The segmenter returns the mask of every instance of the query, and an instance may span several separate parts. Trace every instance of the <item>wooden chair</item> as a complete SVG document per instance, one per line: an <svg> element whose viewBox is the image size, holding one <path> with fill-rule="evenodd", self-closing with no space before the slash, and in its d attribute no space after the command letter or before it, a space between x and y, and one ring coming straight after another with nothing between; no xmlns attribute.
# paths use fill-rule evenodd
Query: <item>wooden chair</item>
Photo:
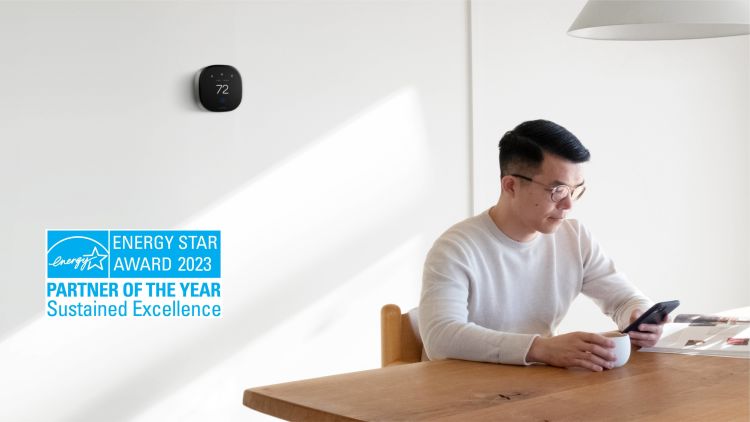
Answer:
<svg viewBox="0 0 750 422"><path fill-rule="evenodd" d="M416 320L416 313L413 316L415 320L413 323L409 313L402 314L400 309L397 305L387 304L381 308L381 363L382 367L401 364L413 363L421 361L423 347L418 331L418 324Z"/></svg>

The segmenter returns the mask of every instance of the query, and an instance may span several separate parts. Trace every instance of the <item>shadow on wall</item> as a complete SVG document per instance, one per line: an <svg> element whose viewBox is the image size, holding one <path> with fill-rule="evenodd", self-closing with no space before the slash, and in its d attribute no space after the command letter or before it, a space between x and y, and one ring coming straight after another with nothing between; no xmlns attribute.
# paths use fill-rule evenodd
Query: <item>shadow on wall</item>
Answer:
<svg viewBox="0 0 750 422"><path fill-rule="evenodd" d="M0 113L16 117L0 130L9 154L0 154L0 177L17 182L9 188L4 230L12 240L0 252L8 261L0 293L0 371L5 377L6 414L44 417L50 408L58 418L73 420L127 420L228 357L343 284L401 244L434 224L440 213L426 214L424 205L456 207L443 182L457 175L435 164L434 150L426 141L446 137L444 120L465 106L445 107L446 91L462 92L461 78L448 88L445 76L430 78L427 70L442 67L444 75L462 75L463 62L446 65L446 52L428 48L445 28L435 24L427 31L414 29L415 13L403 13L406 6L328 4L332 17L323 30L311 15L327 15L320 4L211 5L123 4L36 5L1 5L0 28L30 32L7 71L14 72L42 63L64 63L51 78L43 78L24 95L12 86L6 98L18 98L24 111L32 107L29 98L45 99L33 114L22 113L0 98ZM43 229L137 229L193 228L222 230L224 319L173 321L144 320L58 321L41 317L44 292ZM230 113L206 113L192 108L192 96L185 93L187 70L230 60L243 74L245 97L240 108ZM195 23L212 20L233 22L234 40L228 45L194 30ZM89 76L88 83L77 87L64 83L80 73ZM139 37L132 37L131 22L138 22ZM44 396L45 409L33 403ZM27 365L11 367L22 358Z"/></svg>
<svg viewBox="0 0 750 422"><path fill-rule="evenodd" d="M4 31L29 34L22 42L2 44L13 62L3 63L4 74L26 73L36 84L8 84L0 101L0 112L9 117L1 130L4 154L0 154L0 177L14 181L3 191L8 203L3 212L3 231L11 240L0 247L4 262L4 280L0 285L0 339L8 337L42 312L44 268L38 264L43 250L45 229L87 228L158 229L171 228L230 196L237 189L295 154L366 107L405 86L415 86L423 97L426 115L438 110L435 81L425 80L423 70L435 67L444 57L441 52L425 49L434 34L413 29L413 19L396 5L383 6L300 4L231 5L91 4L72 6L68 4L3 5L2 24ZM239 109L229 113L199 112L187 87L193 71L216 62L232 62L243 74L245 97ZM371 150L379 147L379 139L341 160L366 160ZM336 16L323 26L310 15ZM428 137L440 133L427 126ZM293 190L277 195L297 195Z"/></svg>
<svg viewBox="0 0 750 422"><path fill-rule="evenodd" d="M230 197L185 224L184 228L219 227L223 232L223 303L227 312L221 320L139 321L88 324L71 321L63 328L59 321L42 318L33 323L29 333L22 333L0 344L0 357L20 343L30 346L27 337L48 339L38 371L44 374L55 374L41 391L38 385L28 385L38 393L18 394L25 397L53 396L52 390L65 387L68 403L71 393L82 399L71 414L60 410L58 415L70 420L128 419L240 350L243 346L316 302L425 228L422 204L428 200L426 139L416 93L408 88L372 107L363 114L250 183ZM367 161L346 159L378 139L378 147L369 153ZM20 409L33 405L20 399L9 407ZM8 378L22 384L26 374L14 374ZM103 362L101 352L107 350L107 363ZM122 362L118 368L110 367L111 362ZM279 196L279 191L293 194Z"/></svg>

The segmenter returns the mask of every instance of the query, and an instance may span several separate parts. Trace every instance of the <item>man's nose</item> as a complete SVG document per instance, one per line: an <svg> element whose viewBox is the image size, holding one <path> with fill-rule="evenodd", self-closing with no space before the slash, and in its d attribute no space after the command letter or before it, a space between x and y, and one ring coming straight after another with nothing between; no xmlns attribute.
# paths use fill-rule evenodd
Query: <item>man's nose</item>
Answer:
<svg viewBox="0 0 750 422"><path fill-rule="evenodd" d="M573 201L570 194L565 197L557 202L557 208L559 209L568 210L572 208L573 202Z"/></svg>

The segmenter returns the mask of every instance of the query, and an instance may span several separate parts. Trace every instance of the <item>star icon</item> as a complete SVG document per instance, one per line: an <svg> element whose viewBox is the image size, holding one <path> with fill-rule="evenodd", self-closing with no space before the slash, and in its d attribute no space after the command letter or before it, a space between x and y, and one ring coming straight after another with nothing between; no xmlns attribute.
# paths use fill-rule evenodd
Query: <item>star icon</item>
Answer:
<svg viewBox="0 0 750 422"><path fill-rule="evenodd" d="M101 270L104 270L102 262L107 258L107 255L101 255L98 250L95 245L91 254L83 255L84 258L88 258L88 265L87 270L97 267ZM98 263L94 261L98 259Z"/></svg>

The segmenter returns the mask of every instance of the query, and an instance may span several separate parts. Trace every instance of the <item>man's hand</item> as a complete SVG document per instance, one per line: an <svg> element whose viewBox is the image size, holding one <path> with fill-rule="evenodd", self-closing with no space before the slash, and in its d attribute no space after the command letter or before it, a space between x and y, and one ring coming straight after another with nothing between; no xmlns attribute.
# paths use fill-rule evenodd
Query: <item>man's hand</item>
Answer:
<svg viewBox="0 0 750 422"><path fill-rule="evenodd" d="M533 342L525 359L529 362L540 362L559 367L579 367L595 371L601 371L605 369L611 369L616 358L614 352L614 342L598 334L578 332L551 337L537 337Z"/></svg>
<svg viewBox="0 0 750 422"><path fill-rule="evenodd" d="M657 342L661 336L663 327L663 324L669 321L668 315L664 319L660 324L642 324L637 327L637 331L632 331L628 332L631 339L631 344L636 346L645 347L653 347ZM630 323L636 320L643 312L642 310L634 310L631 314Z"/></svg>

